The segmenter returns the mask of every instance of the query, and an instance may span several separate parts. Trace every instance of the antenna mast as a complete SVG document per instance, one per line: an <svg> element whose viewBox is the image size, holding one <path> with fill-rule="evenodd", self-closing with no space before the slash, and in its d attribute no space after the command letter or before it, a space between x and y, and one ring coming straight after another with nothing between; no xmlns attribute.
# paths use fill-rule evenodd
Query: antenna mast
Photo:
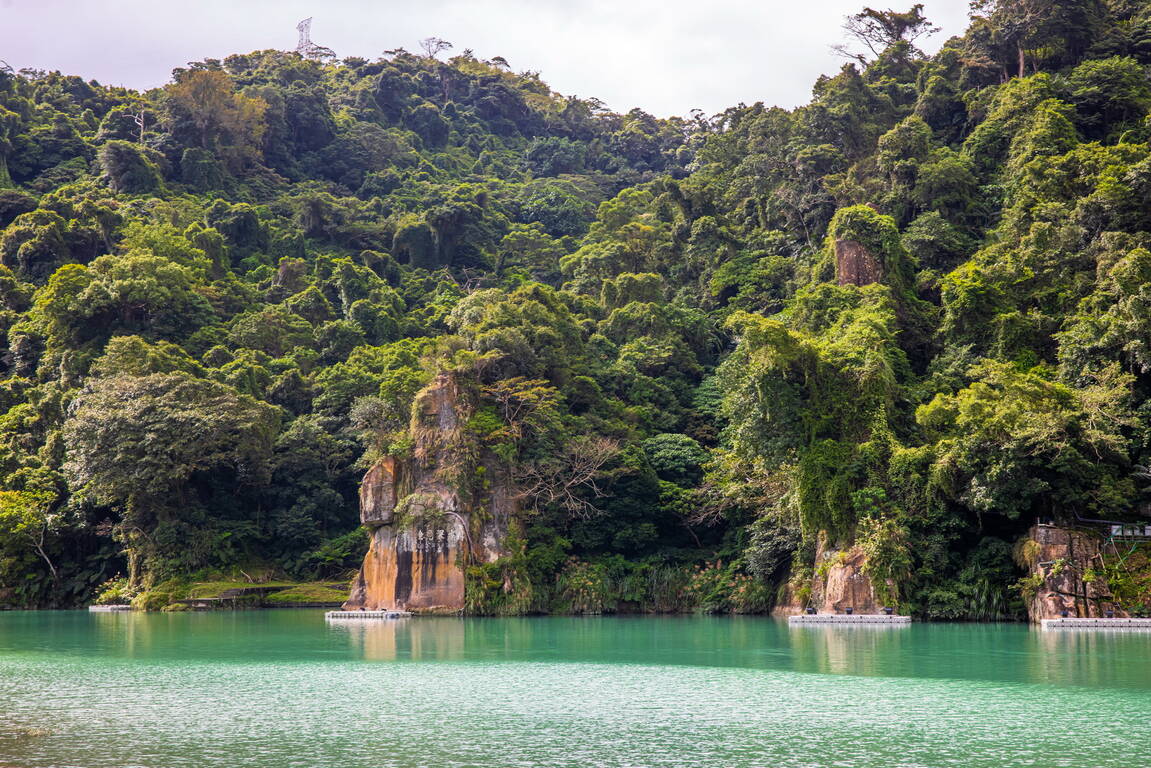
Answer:
<svg viewBox="0 0 1151 768"><path fill-rule="evenodd" d="M308 17L297 24L296 28L299 33L298 43L295 51L306 59L318 61L330 61L336 58L335 52L329 48L315 44L310 37L310 32L312 17Z"/></svg>

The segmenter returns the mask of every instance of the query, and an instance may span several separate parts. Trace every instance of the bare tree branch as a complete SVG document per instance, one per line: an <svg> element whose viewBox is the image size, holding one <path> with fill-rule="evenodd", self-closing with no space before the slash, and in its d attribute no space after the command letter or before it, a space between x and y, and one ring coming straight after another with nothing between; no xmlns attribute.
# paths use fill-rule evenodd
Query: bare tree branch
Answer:
<svg viewBox="0 0 1151 768"><path fill-rule="evenodd" d="M534 506L557 506L575 517L590 518L600 510L586 497L601 498L604 494L597 482L602 469L620 450L618 442L607 438L589 436L569 441L557 457L541 462L523 462L514 468L513 477L519 490L518 497L527 500Z"/></svg>
<svg viewBox="0 0 1151 768"><path fill-rule="evenodd" d="M453 47L452 43L437 37L432 36L419 41L420 48L424 51L426 57L432 59L436 58L442 51L451 49Z"/></svg>
<svg viewBox="0 0 1151 768"><path fill-rule="evenodd" d="M881 11L867 7L858 13L847 16L842 27L849 36L864 46L871 55L870 60L866 54L851 52L845 44L832 46L832 50L846 58L852 59L865 66L872 60L877 59L890 45L903 40L911 44L921 36L930 36L941 29L934 26L922 15L923 3L917 3L910 10L901 13L891 10Z"/></svg>

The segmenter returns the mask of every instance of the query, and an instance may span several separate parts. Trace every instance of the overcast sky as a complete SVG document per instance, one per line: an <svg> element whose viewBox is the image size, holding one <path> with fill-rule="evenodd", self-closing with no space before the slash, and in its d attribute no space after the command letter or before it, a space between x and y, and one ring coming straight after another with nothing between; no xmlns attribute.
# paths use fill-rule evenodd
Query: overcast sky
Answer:
<svg viewBox="0 0 1151 768"><path fill-rule="evenodd" d="M789 107L806 102L818 74L834 72L842 62L828 48L842 39L842 17L867 5L867 0L184 0L0 0L0 58L16 68L56 69L107 84L146 88L167 83L172 69L190 61L267 48L294 49L297 21L313 16L312 39L344 56L377 57L384 50L403 47L416 52L419 39L434 35L455 43L456 51L471 47L480 59L502 55L516 71L538 70L553 89L565 94L600 98L618 112L638 106L659 116L682 115L697 107L712 115L732 105L759 101ZM967 0L924 0L926 16L944 29L922 47L932 51L966 26ZM887 7L888 2L870 0L874 6ZM901 10L912 1L892 3Z"/></svg>

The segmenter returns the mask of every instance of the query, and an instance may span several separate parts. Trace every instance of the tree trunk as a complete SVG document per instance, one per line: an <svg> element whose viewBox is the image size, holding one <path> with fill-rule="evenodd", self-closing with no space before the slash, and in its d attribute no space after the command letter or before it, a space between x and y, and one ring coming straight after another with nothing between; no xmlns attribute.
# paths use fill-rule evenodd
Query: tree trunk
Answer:
<svg viewBox="0 0 1151 768"><path fill-rule="evenodd" d="M59 584L59 577L57 569L43 548L43 533L42 531L39 540L34 540L34 545L37 552L47 565L51 572L54 584Z"/></svg>

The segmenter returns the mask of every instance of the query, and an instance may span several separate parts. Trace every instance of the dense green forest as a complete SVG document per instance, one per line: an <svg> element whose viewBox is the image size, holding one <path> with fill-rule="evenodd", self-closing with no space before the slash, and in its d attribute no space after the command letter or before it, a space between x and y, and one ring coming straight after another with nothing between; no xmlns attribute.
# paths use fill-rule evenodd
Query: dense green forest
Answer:
<svg viewBox="0 0 1151 768"><path fill-rule="evenodd" d="M439 372L451 371L482 405L464 427L474 443L500 455L525 490L517 554L470 576L494 584L503 568L582 609L766 611L787 582L810 577L817 540L861 547L884 599L928 618L985 618L1022 612L1012 546L1036 519L1139 519L1151 491L1151 3L1134 0L986 0L974 4L970 28L928 57L914 43L931 29L919 6L901 13L866 10L849 19L848 64L815 82L810 103L794 110L744 104L712 117L665 119L553 93L535 72L515 73L504 60L392 50L373 62L267 50L188 64L165 87L140 93L54 72L0 70L0 605L67 606L90 600L103 582L123 575L139 590L173 577L256 570L296 579L346 578L367 547L356 504L359 477L375 457L411 451L407 428L414 395Z"/></svg>

